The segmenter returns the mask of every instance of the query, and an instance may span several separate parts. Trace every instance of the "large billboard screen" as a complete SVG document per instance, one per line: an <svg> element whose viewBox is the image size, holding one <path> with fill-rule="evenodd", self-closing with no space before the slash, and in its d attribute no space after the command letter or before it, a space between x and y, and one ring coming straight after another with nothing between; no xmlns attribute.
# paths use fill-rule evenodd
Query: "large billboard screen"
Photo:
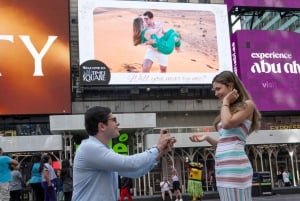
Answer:
<svg viewBox="0 0 300 201"><path fill-rule="evenodd" d="M263 8L270 8L275 9L273 8L284 9L291 9L296 8L300 9L300 1L296 0L224 0L224 2L228 5L228 9L229 11L232 10L233 7L244 7Z"/></svg>
<svg viewBox="0 0 300 201"><path fill-rule="evenodd" d="M262 111L300 111L300 95L299 91L300 81L300 62L299 45L294 41L300 41L300 33L281 31L253 30L249 31L243 30L241 31L236 31L232 36L232 44L233 68L238 74L255 101L258 107Z"/></svg>
<svg viewBox="0 0 300 201"><path fill-rule="evenodd" d="M221 71L226 70L232 71L230 51L230 42L227 12L226 5L216 4L201 4L157 2L117 1L79 0L78 5L79 39L80 71L80 80L82 85L127 85L150 84L161 84L165 85L174 84L206 84L211 83L212 78ZM133 44L133 21L137 18L141 18L145 25L147 20L143 14L147 11L151 11L154 16L152 21L163 26L164 34L160 35L156 35L159 40L168 38L171 29L178 34L180 39L180 49L169 54L158 47L149 55L148 49L150 45L144 42L136 46ZM159 64L158 60L154 59L157 49L168 56L163 55L167 60L162 59ZM144 60L146 53L148 58L153 57L153 64L149 66L145 64ZM149 28L141 27L143 31L148 33ZM165 69L167 73L160 73ZM175 40L178 42L178 36Z"/></svg>
<svg viewBox="0 0 300 201"><path fill-rule="evenodd" d="M23 114L48 114L71 113L70 68L69 29L69 0L28 0L24 1L20 0L0 0L0 90L1 94L0 103L0 115Z"/></svg>

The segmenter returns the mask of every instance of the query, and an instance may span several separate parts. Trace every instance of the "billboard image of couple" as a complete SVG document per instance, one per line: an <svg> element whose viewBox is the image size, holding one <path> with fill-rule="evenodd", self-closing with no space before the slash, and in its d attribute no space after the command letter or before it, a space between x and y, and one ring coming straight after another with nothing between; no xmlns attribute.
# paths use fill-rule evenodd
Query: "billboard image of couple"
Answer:
<svg viewBox="0 0 300 201"><path fill-rule="evenodd" d="M78 10L79 24L79 42L80 64L93 60L98 61L105 65L110 72L109 82L98 82L113 85L160 84L204 84L211 83L212 78L221 71L226 70L232 70L231 63L229 34L227 18L227 11L225 5L203 4L187 4L155 2L102 1L88 0L90 2L79 0ZM180 42L180 47L164 57L168 60L163 59L161 65L158 59L153 60L153 64L145 71L144 59L149 45L144 44L134 45L133 38L133 23L135 19L140 18L146 23L144 14L147 10L154 14L153 21L158 24L162 24L164 32L166 38L166 32L171 29L178 33ZM92 65L81 67L81 84L85 85L89 85L90 83L97 84L97 80L102 78L93 75L105 74L106 73L96 71L102 67ZM161 66L165 67L166 73L161 73ZM89 79L82 79L88 75Z"/></svg>

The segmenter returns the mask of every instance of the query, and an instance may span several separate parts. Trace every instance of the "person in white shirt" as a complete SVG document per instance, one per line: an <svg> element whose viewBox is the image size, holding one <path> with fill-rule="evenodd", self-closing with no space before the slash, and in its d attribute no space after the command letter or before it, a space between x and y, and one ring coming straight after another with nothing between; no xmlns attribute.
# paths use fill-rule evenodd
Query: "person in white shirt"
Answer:
<svg viewBox="0 0 300 201"><path fill-rule="evenodd" d="M289 178L289 174L287 170L283 170L285 171L282 173L283 183L284 181L284 186L287 187L291 186L291 184Z"/></svg>
<svg viewBox="0 0 300 201"><path fill-rule="evenodd" d="M167 177L163 177L163 181L161 182L160 183L161 190L162 194L162 200L164 201L165 199L166 193L168 193L168 196L169 194L171 201L172 199L172 193L170 189L170 185L171 187L169 180L168 182Z"/></svg>
<svg viewBox="0 0 300 201"><path fill-rule="evenodd" d="M49 154L45 154L44 156L43 154L40 164L39 171L41 172L42 178L42 186L44 193L44 201L57 201L55 186L57 177L55 173L54 169L52 166L52 160Z"/></svg>

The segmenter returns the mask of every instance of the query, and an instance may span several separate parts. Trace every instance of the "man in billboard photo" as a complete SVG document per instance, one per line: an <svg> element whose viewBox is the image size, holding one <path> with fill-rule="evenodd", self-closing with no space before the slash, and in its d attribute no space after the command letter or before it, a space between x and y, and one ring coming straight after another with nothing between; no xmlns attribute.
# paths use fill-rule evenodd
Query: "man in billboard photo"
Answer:
<svg viewBox="0 0 300 201"><path fill-rule="evenodd" d="M251 191L252 185L253 169L245 150L246 140L249 135L260 128L260 122L261 116L254 102L239 78L232 71L224 71L215 76L212 82L213 89L215 92L215 96L218 97L221 103L220 114L216 117L214 125L220 136L218 140L214 139L208 134L195 134L189 137L192 142L199 142L206 141L212 145L217 147L215 157L215 173L217 185L217 189L219 193L221 201L251 201Z"/></svg>
<svg viewBox="0 0 300 201"><path fill-rule="evenodd" d="M122 155L115 152L109 146L111 139L119 137L119 123L109 107L94 106L87 110L84 116L84 124L89 137L88 139L82 141L75 155L73 170L73 201L96 201L100 200L107 201L116 201L118 198L118 176L133 178L137 178L142 176L149 172L157 163L160 159L160 157L172 150L173 145L176 141L174 137L171 137L169 133L164 133L165 129L161 129L160 134L158 138L157 145L141 153L130 155Z"/></svg>
<svg viewBox="0 0 300 201"><path fill-rule="evenodd" d="M142 72L148 73L150 71L154 61L157 59L159 63L161 72L164 73L167 71L168 59L168 55L158 52L157 50L150 45L148 45L145 55L142 68ZM155 22L153 13L150 11L146 11L143 15L143 19L145 23L144 22L144 27L148 30L154 29L159 30L156 34L158 38L162 37L164 34L163 23L158 21L156 21Z"/></svg>

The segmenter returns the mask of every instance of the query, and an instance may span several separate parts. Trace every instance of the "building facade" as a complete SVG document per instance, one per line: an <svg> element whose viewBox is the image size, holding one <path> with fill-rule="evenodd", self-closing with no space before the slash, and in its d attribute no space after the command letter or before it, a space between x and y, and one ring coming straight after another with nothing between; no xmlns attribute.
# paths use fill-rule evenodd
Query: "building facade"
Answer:
<svg viewBox="0 0 300 201"><path fill-rule="evenodd" d="M84 130L82 114L90 107L97 105L110 107L120 120L123 135L127 136L128 140L124 142L117 138L113 143L114 147L123 147L123 153L133 154L141 152L155 144L159 128L167 128L178 140L173 151L164 157L159 165L148 174L135 180L135 195L139 196L160 193L159 183L163 176L171 177L171 169L173 165L178 171L184 191L187 184L187 161L200 162L204 164L203 171L203 182L204 190L208 191L212 189L208 182L210 173L214 166L214 148L205 143L193 144L188 141L188 136L194 133L203 132L209 132L217 138L217 134L212 126L213 121L219 110L219 104L212 91L210 84L195 85L191 84L181 85L146 85L82 86L79 79L80 73L79 49L78 0L70 0L70 33L71 99L72 114L60 115L51 114L47 115L3 115L0 120L1 134L0 146L7 152L18 156L22 160L35 151L52 152L58 160L66 158L72 159L80 142L87 136ZM276 186L278 172L283 168L290 167L294 174L294 186L299 184L299 164L300 120L299 111L278 113L276 111L263 113L262 126L261 130L250 137L247 144L247 151L255 171L271 171L272 185ZM243 13L234 13L234 17L239 19L240 26L244 29L278 29L299 32L299 13L286 13L285 17L280 16L280 12L263 12L259 10L249 12L247 16ZM223 0L175 1L165 1L166 2L224 4ZM28 147L24 145L24 140L28 140ZM251 12L257 14L251 16Z"/></svg>

